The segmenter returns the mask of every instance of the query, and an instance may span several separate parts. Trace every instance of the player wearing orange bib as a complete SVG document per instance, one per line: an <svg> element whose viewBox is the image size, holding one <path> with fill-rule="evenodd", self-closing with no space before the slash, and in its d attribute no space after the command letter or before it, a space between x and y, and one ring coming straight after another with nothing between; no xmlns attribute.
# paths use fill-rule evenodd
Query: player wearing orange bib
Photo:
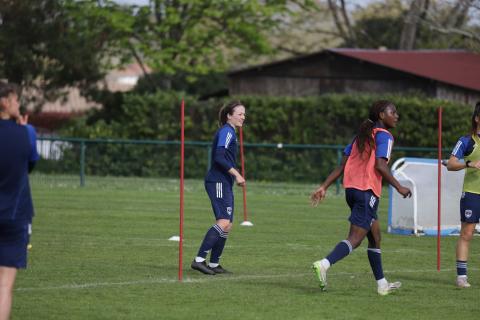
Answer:
<svg viewBox="0 0 480 320"><path fill-rule="evenodd" d="M386 101L377 101L371 107L368 119L364 121L360 127L358 134L350 145L345 148L341 165L332 171L326 179L311 196L312 205L315 206L325 198L328 187L343 174L344 178L343 183L345 190L346 200L351 210L350 220L350 229L347 239L340 242L327 257L313 263L313 268L323 291L327 287L326 274L331 265L344 258L360 245L364 238L368 237L368 246L367 253L370 264L377 283L377 292L381 295L386 295L401 286L400 282L389 283L384 277L381 258L380 239L380 227L377 215L377 210L382 188L382 177L405 197L411 196L411 191L399 183L392 175L388 166L393 144L393 137L388 130L396 126L398 119L397 109L393 103Z"/></svg>

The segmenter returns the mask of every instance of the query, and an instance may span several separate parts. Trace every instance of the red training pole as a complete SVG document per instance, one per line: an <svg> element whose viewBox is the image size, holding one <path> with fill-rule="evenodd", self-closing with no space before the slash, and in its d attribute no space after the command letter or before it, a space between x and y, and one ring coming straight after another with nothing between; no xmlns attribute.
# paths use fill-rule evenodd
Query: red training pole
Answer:
<svg viewBox="0 0 480 320"><path fill-rule="evenodd" d="M182 281L183 275L183 271L182 267L183 263L183 231L184 209L184 121L184 110L185 108L184 99L182 99L181 104L181 139L180 172L180 224L179 229L180 227L179 252L179 262L178 277L179 281Z"/></svg>
<svg viewBox="0 0 480 320"><path fill-rule="evenodd" d="M437 271L440 271L441 257L440 247L441 247L440 243L441 235L441 182L442 160L442 107L439 107L438 112L438 195L437 197L438 201L437 226Z"/></svg>
<svg viewBox="0 0 480 320"><path fill-rule="evenodd" d="M240 137L240 148L241 168L241 173L245 180L245 172L244 155L243 134L243 129L244 128L240 127L240 133L239 131ZM248 220L247 208L246 199L246 185L244 185L242 189L243 191L243 204L244 220L242 224L243 225L252 225Z"/></svg>

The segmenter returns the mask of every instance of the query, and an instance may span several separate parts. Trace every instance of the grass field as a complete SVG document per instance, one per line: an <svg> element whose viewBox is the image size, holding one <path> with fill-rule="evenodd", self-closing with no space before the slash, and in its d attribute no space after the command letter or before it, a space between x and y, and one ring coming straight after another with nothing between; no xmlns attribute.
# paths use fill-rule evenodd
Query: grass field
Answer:
<svg viewBox="0 0 480 320"><path fill-rule="evenodd" d="M86 187L80 188L77 181L70 177L54 177L33 175L32 187L36 210L28 269L20 272L16 284L12 319L338 319L472 319L479 316L480 308L480 239L476 236L470 249L469 271L472 288L461 290L454 287L455 271L454 249L456 237L442 238L442 271L436 272L436 238L392 235L386 233L387 199L382 199L379 212L383 231L383 263L387 279L404 283L397 294L384 297L378 296L366 255L365 244L330 269L328 292L320 292L310 267L312 262L323 257L341 240L345 238L348 228L348 211L343 197L330 194L326 202L317 208L309 207L308 196L315 185L276 183L249 183L248 188L248 205L254 227L241 227L242 203L237 201L235 226L230 235L222 260L222 265L234 272L230 275L205 276L189 269L205 231L214 223L210 205L201 181L186 181L185 202L184 281L178 283L178 243L166 240L173 235L178 235L178 181L162 179L108 178L88 178ZM240 188L236 188L237 200L241 200Z"/></svg>

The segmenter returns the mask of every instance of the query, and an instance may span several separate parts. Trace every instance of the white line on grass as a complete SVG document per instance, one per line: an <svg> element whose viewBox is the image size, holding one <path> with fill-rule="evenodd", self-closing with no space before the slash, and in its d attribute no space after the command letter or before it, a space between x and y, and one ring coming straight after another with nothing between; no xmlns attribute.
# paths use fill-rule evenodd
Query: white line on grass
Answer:
<svg viewBox="0 0 480 320"><path fill-rule="evenodd" d="M34 291L72 289L85 289L111 287L150 284L160 284L179 283L178 279L164 278L152 278L148 279L119 282L102 282L78 284L69 284L57 286L33 287L18 288L14 291ZM202 283L214 281L237 281L263 279L282 278L290 278L297 277L312 276L312 273L298 273L292 274L262 275L223 276L207 276L204 278L187 278L183 280L183 283ZM436 272L435 268L427 270L400 270L384 271L388 274L401 273L425 273ZM343 276L349 276L364 275L366 272L358 273L339 272L341 273L333 273L328 277ZM439 272L451 272L457 269L444 269ZM469 270L474 271L480 270L476 268L469 268Z"/></svg>

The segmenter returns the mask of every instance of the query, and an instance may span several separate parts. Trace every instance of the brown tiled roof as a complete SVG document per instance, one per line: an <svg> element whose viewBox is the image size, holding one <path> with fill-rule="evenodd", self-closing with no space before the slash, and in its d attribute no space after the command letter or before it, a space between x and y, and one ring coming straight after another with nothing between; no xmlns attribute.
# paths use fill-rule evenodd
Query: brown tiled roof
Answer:
<svg viewBox="0 0 480 320"><path fill-rule="evenodd" d="M427 78L461 87L470 89L480 91L480 54L476 54L458 50L416 50L410 51L388 50L339 49L331 49L330 52L383 66Z"/></svg>
<svg viewBox="0 0 480 320"><path fill-rule="evenodd" d="M305 59L320 58L327 53L344 56L397 70L429 79L477 91L480 91L480 54L476 54L460 50L413 50L409 51L391 50L361 49L341 49L330 49L302 56L298 56L274 62L233 70L228 74L231 76L248 72L261 72L263 69Z"/></svg>

